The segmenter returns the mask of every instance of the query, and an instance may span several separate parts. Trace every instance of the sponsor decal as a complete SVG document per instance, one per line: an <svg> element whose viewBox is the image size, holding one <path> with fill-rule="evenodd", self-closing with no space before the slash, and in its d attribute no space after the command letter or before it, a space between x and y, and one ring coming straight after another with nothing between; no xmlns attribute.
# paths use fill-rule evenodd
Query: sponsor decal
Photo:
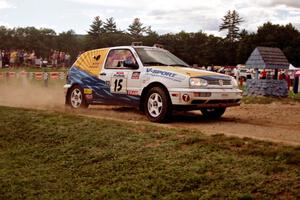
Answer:
<svg viewBox="0 0 300 200"><path fill-rule="evenodd" d="M146 72L152 76L162 77L167 78L174 81L181 82L186 77L180 76L178 74L171 72L164 71L156 69L151 68L147 68Z"/></svg>
<svg viewBox="0 0 300 200"><path fill-rule="evenodd" d="M147 73L157 74L157 75L169 77L175 77L176 75L175 73L169 72L164 71L151 68L147 68Z"/></svg>
<svg viewBox="0 0 300 200"><path fill-rule="evenodd" d="M87 100L92 100L93 99L93 95L91 94L86 94L85 97Z"/></svg>
<svg viewBox="0 0 300 200"><path fill-rule="evenodd" d="M190 96L188 94L184 94L182 97L183 101L188 102L190 101Z"/></svg>
<svg viewBox="0 0 300 200"><path fill-rule="evenodd" d="M90 95L91 93L92 95L92 89L88 88L84 88L84 94Z"/></svg>
<svg viewBox="0 0 300 200"><path fill-rule="evenodd" d="M174 97L179 97L180 96L179 93L172 93L171 96Z"/></svg>
<svg viewBox="0 0 300 200"><path fill-rule="evenodd" d="M132 79L139 79L140 77L140 72L133 72L131 78Z"/></svg>
<svg viewBox="0 0 300 200"><path fill-rule="evenodd" d="M133 96L138 96L139 95L138 92L139 94L138 90L127 90L127 94Z"/></svg>
<svg viewBox="0 0 300 200"><path fill-rule="evenodd" d="M112 76L115 77L125 77L125 76L124 72L117 72Z"/></svg>
<svg viewBox="0 0 300 200"><path fill-rule="evenodd" d="M95 56L97 55L93 56L93 57L97 62L101 57L101 55L99 55Z"/></svg>
<svg viewBox="0 0 300 200"><path fill-rule="evenodd" d="M98 68L100 64L100 61L101 55L94 55L93 58L95 62L91 62L93 63L90 65L90 68Z"/></svg>

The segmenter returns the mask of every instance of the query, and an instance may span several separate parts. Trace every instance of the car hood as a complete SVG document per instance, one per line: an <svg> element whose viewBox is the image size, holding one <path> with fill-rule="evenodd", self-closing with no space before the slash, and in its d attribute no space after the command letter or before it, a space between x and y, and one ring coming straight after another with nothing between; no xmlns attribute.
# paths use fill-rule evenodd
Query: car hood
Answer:
<svg viewBox="0 0 300 200"><path fill-rule="evenodd" d="M214 76L218 76L229 77L228 75L220 74L221 73L211 72L209 71L192 68L185 67L167 66L152 66L149 68L157 69L162 71L166 71L183 75L190 77L201 77Z"/></svg>

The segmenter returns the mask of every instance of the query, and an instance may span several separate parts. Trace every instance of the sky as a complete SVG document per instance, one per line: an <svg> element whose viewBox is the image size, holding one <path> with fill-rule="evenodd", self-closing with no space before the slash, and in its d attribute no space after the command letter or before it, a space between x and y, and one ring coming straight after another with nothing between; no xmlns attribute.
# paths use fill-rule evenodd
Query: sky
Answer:
<svg viewBox="0 0 300 200"><path fill-rule="evenodd" d="M239 27L254 33L258 27L269 21L275 24L284 24L291 23L300 31L300 0L106 0L108 1L100 0L0 0L0 24L10 28L32 26L39 28L49 28L53 29L58 33L72 29L78 34L86 34L95 16L99 16L103 20L113 16L120 30L126 30L132 22L134 18L140 18L141 22L146 26L151 26L153 30L160 34L171 33L176 33L181 31L192 32L202 31L208 34L213 34L217 36L224 36L226 32L219 32L219 26L222 22L221 20L228 10L236 10L245 21Z"/></svg>

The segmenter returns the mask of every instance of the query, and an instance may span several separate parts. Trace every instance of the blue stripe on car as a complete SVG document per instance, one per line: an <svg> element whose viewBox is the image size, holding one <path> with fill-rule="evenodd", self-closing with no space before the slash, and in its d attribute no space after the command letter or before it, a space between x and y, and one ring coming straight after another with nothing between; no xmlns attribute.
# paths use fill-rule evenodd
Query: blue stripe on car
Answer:
<svg viewBox="0 0 300 200"><path fill-rule="evenodd" d="M132 96L125 94L119 94L111 93L110 90L109 86L102 80L97 77L91 75L75 66L72 66L70 70L69 69L68 82L70 85L78 84L83 88L91 88L93 91L93 101L88 103L95 103L114 104L124 104L136 106L139 105L140 97L141 96Z"/></svg>

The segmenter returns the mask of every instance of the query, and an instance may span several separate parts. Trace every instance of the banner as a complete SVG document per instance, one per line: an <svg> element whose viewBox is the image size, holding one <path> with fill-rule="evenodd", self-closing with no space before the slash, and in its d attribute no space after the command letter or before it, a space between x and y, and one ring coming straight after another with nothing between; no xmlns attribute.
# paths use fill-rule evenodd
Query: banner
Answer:
<svg viewBox="0 0 300 200"><path fill-rule="evenodd" d="M0 79L11 78L18 78L16 79L23 78L27 78L31 80L33 79L38 80L50 80L48 79L55 80L64 80L65 78L65 72L28 72L24 71L18 72L13 72L9 71L11 72L0 72Z"/></svg>

